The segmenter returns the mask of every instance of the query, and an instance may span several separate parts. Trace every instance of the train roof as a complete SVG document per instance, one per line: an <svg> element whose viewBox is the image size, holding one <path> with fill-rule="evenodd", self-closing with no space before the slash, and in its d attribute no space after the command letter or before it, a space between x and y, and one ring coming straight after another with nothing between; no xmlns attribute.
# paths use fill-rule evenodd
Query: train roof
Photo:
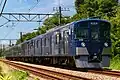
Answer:
<svg viewBox="0 0 120 80"><path fill-rule="evenodd" d="M48 33L56 30L67 26L73 24L75 22L72 22L61 26L57 26L47 31L46 33Z"/></svg>
<svg viewBox="0 0 120 80"><path fill-rule="evenodd" d="M59 27L59 26L53 28L49 30L44 34L46 34L50 32L55 31L66 26L79 23L85 21L98 21L109 22L106 20L93 18L87 18L89 19L84 19L72 22L65 25Z"/></svg>
<svg viewBox="0 0 120 80"><path fill-rule="evenodd" d="M87 21L101 21L111 23L109 21L102 19L90 18L86 19L84 19L73 22L75 23Z"/></svg>

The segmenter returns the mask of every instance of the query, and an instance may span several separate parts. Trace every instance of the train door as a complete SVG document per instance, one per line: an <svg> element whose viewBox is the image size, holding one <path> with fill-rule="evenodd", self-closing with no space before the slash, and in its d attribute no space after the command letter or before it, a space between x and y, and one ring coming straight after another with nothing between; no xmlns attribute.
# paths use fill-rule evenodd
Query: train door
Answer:
<svg viewBox="0 0 120 80"><path fill-rule="evenodd" d="M34 41L35 40L31 40L30 47L30 55L33 56L35 52L33 51L35 51L34 44L35 46Z"/></svg>
<svg viewBox="0 0 120 80"><path fill-rule="evenodd" d="M28 50L27 48L28 52L27 50L28 54L27 53L28 57L30 53L30 43L28 41L27 44Z"/></svg>
<svg viewBox="0 0 120 80"><path fill-rule="evenodd" d="M28 52L28 47L26 42L25 45L25 49L24 47L25 51L25 55L27 56Z"/></svg>
<svg viewBox="0 0 120 80"><path fill-rule="evenodd" d="M63 49L64 53L64 54L68 54L68 42L69 34L67 33L69 33L66 29L63 33L63 47L64 51Z"/></svg>
<svg viewBox="0 0 120 80"><path fill-rule="evenodd" d="M58 36L59 38L58 32L55 32L55 41L54 46L55 44L54 51L55 49L55 54L59 54L58 49Z"/></svg>
<svg viewBox="0 0 120 80"><path fill-rule="evenodd" d="M50 44L49 46L50 42L49 35L46 35L46 44L45 51L45 55L49 55L50 51Z"/></svg>
<svg viewBox="0 0 120 80"><path fill-rule="evenodd" d="M29 55L29 43L27 41L27 55Z"/></svg>
<svg viewBox="0 0 120 80"><path fill-rule="evenodd" d="M55 50L57 54L60 54L61 52L60 46L61 34L60 32L56 32L55 38L56 36L55 41L56 39L55 44Z"/></svg>
<svg viewBox="0 0 120 80"><path fill-rule="evenodd" d="M41 43L42 41L42 55L44 55L44 50L45 40L43 36Z"/></svg>
<svg viewBox="0 0 120 80"><path fill-rule="evenodd" d="M23 43L21 46L22 57L23 56L25 56L24 45ZM12 52L13 52L13 51L12 50Z"/></svg>
<svg viewBox="0 0 120 80"><path fill-rule="evenodd" d="M53 33L51 37L51 39L52 45L51 43L52 49L52 55L56 54L55 53L55 33Z"/></svg>
<svg viewBox="0 0 120 80"><path fill-rule="evenodd" d="M41 44L43 44L42 49L42 54L45 55L46 55L47 51L46 52L47 46L47 38L46 35L43 39L43 43Z"/></svg>
<svg viewBox="0 0 120 80"><path fill-rule="evenodd" d="M39 46L40 42L38 38L36 41L35 39L35 55L38 56L40 52Z"/></svg>
<svg viewBox="0 0 120 80"><path fill-rule="evenodd" d="M50 47L49 45L50 53L51 55L52 53L52 37L51 34L49 40L50 38L49 42L50 40L50 45L49 43Z"/></svg>
<svg viewBox="0 0 120 80"><path fill-rule="evenodd" d="M40 55L42 55L42 37L40 40L40 46L39 44L40 48Z"/></svg>

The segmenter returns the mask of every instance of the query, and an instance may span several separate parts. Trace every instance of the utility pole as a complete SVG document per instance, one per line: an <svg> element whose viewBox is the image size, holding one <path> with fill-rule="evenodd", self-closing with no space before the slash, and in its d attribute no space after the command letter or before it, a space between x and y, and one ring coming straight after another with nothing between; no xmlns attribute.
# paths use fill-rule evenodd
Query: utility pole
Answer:
<svg viewBox="0 0 120 80"><path fill-rule="evenodd" d="M20 33L20 38L21 42L23 42L22 33L21 31Z"/></svg>
<svg viewBox="0 0 120 80"><path fill-rule="evenodd" d="M59 25L61 25L61 20L62 16L61 11L61 6L59 6Z"/></svg>
<svg viewBox="0 0 120 80"><path fill-rule="evenodd" d="M3 53L5 50L5 45L3 43Z"/></svg>
<svg viewBox="0 0 120 80"><path fill-rule="evenodd" d="M9 45L11 48L11 40L9 40Z"/></svg>
<svg viewBox="0 0 120 80"><path fill-rule="evenodd" d="M59 8L55 7L53 7L53 11L59 11L59 25L61 25L62 13L62 11L70 11L69 8L62 8L59 4Z"/></svg>

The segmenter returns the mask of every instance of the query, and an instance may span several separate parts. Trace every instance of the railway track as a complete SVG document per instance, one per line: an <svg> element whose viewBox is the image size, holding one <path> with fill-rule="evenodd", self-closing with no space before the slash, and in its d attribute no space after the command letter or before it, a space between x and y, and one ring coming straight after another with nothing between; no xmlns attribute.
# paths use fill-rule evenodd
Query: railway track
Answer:
<svg viewBox="0 0 120 80"><path fill-rule="evenodd" d="M86 70L81 69L77 68L79 69L75 68L71 68L71 70L78 71L86 72L90 73L89 72L91 73L100 74L113 77L120 77L120 71L114 71L107 69L84 69ZM66 68L63 69L67 69L70 70L67 66Z"/></svg>
<svg viewBox="0 0 120 80"><path fill-rule="evenodd" d="M93 73L105 75L110 76L116 77L120 77L120 72L118 71L105 70L88 70L88 72Z"/></svg>
<svg viewBox="0 0 120 80"><path fill-rule="evenodd" d="M28 71L33 74L37 76L43 77L43 78L51 80L92 80L84 77L82 77L75 75L77 76L73 75L72 75L64 73L54 71L50 70L48 70L44 69L31 66L23 64L17 63L12 62L7 60L1 60L4 62L10 65L18 68L24 70Z"/></svg>

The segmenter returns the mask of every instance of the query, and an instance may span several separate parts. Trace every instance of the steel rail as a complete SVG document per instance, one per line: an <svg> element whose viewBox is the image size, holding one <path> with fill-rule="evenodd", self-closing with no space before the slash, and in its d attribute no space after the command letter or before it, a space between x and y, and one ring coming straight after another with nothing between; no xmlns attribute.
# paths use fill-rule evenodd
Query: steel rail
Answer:
<svg viewBox="0 0 120 80"><path fill-rule="evenodd" d="M120 72L118 71L105 70L97 70L99 71L93 70L88 70L88 72L99 74L103 74L108 76L119 77L120 77Z"/></svg>

